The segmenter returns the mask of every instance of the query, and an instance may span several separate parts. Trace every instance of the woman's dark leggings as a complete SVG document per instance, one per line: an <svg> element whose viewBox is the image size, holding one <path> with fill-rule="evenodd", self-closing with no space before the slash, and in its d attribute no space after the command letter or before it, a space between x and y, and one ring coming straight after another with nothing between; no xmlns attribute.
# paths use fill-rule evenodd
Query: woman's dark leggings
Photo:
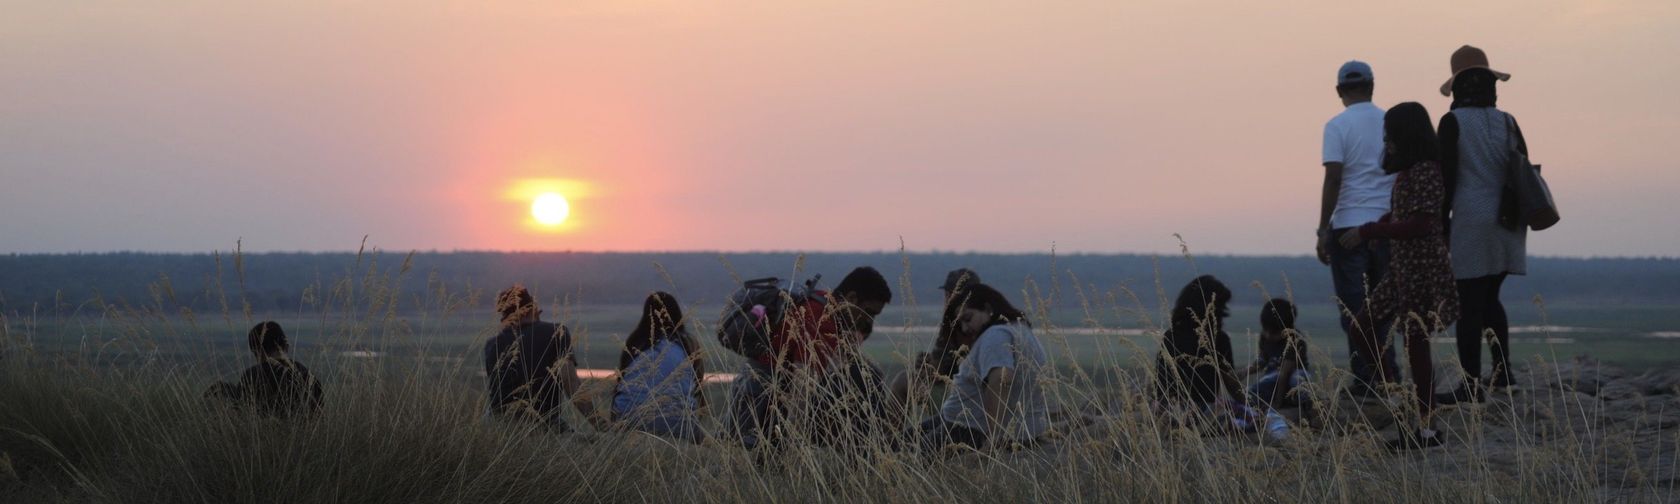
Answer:
<svg viewBox="0 0 1680 504"><path fill-rule="evenodd" d="M1492 371L1490 385L1503 386L1512 384L1510 361L1510 345L1509 324L1506 312L1500 298L1500 291L1507 274L1506 273L1456 281L1461 307L1461 315L1456 328L1456 338L1459 355L1467 380L1481 379L1481 352L1484 336L1491 346ZM1490 330L1492 336L1486 336Z"/></svg>
<svg viewBox="0 0 1680 504"><path fill-rule="evenodd" d="M1434 390L1434 369L1429 340L1431 332L1426 323L1420 320L1408 318L1394 321L1392 326L1400 340L1404 342L1407 358L1413 381L1418 411L1424 422L1420 425L1427 425L1431 414L1436 405ZM1399 369L1384 366L1380 369L1384 378L1388 383L1399 383ZM1364 337L1363 342L1367 350L1375 350L1376 338Z"/></svg>

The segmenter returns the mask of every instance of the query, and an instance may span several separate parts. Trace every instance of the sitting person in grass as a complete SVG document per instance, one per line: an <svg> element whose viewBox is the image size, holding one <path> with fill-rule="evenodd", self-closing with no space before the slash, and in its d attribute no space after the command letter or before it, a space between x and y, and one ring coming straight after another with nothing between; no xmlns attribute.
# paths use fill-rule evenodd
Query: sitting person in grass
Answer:
<svg viewBox="0 0 1680 504"><path fill-rule="evenodd" d="M1260 322L1262 327L1257 360L1244 371L1249 375L1260 373L1262 377L1248 389L1251 396L1265 402L1262 406L1266 409L1265 422L1266 433L1276 439L1286 437L1290 429L1287 420L1278 412L1278 408L1301 407L1303 418L1310 418L1312 403L1300 388L1309 378L1307 340L1295 327L1297 310L1294 304L1285 299L1274 298L1267 301L1261 308Z"/></svg>
<svg viewBox="0 0 1680 504"><path fill-rule="evenodd" d="M529 290L516 285L498 295L497 307L503 329L485 343L485 367L489 396L488 412L492 417L531 421L559 432L571 430L560 414L568 396L586 419L594 413L591 404L578 396L579 381L570 333L565 326L539 320L541 312Z"/></svg>
<svg viewBox="0 0 1680 504"><path fill-rule="evenodd" d="M1163 335L1153 386L1153 401L1158 410L1175 415L1187 411L1202 419L1213 413L1221 390L1230 397L1225 409L1247 416L1245 391L1235 374L1231 341L1223 327L1224 319L1229 316L1228 304L1233 294L1222 282L1208 274L1193 280L1180 291L1170 317L1170 327Z"/></svg>
<svg viewBox="0 0 1680 504"><path fill-rule="evenodd" d="M217 382L205 393L206 397L228 400L239 410L248 408L262 415L279 418L312 417L323 408L323 388L304 365L292 359L289 354L289 342L281 326L275 321L264 321L254 326L248 333L248 345L258 362L243 373L238 383Z"/></svg>
<svg viewBox="0 0 1680 504"><path fill-rule="evenodd" d="M957 322L961 309L961 298L967 286L981 283L979 276L969 268L960 268L949 272L940 289L944 294L944 306L935 341L931 351L918 353L909 368L898 375L889 387L895 403L909 407L913 396L918 401L929 393L935 381L948 382L955 374L960 362L974 343L978 334L970 334L964 331Z"/></svg>
<svg viewBox="0 0 1680 504"><path fill-rule="evenodd" d="M871 267L859 267L850 272L831 292L814 289L788 310L784 324L769 337L769 352L750 359L732 387L726 430L749 448L776 444L786 437L803 437L820 444L845 445L872 437L884 430L879 428L889 417L886 385L880 371L859 353L859 347L872 333L874 320L892 299L890 285L879 271Z"/></svg>
<svg viewBox="0 0 1680 504"><path fill-rule="evenodd" d="M963 445L977 450L1033 443L1050 429L1048 404L1040 377L1048 361L1046 352L1025 315L1011 304L1001 292L983 284L972 284L961 297L958 322L966 333L979 335L965 357L959 362L952 386L937 415L924 421L917 432L921 449L928 453L939 451L949 445Z"/></svg>
<svg viewBox="0 0 1680 504"><path fill-rule="evenodd" d="M700 388L705 372L699 343L687 329L683 313L674 296L665 292L655 292L645 300L641 319L625 340L618 367L618 382L613 395L612 410L613 420L626 428L665 437L699 443L707 437L699 426L697 416L705 408L704 397Z"/></svg>

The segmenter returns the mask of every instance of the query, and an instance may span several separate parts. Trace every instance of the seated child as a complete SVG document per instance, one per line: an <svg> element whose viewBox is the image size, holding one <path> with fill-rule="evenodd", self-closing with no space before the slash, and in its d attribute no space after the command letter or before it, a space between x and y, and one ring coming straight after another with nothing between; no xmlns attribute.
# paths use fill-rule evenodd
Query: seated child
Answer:
<svg viewBox="0 0 1680 504"><path fill-rule="evenodd" d="M289 343L281 326L274 321L265 321L254 326L248 334L248 344L258 362L243 373L238 383L217 382L204 395L209 398L230 400L236 409L243 410L249 408L265 416L284 418L297 414L312 416L322 409L323 388L307 368L289 357Z"/></svg>
<svg viewBox="0 0 1680 504"><path fill-rule="evenodd" d="M1258 358L1247 370L1248 374L1261 373L1261 378L1250 387L1250 395L1262 401L1261 406L1266 409L1266 431L1275 438L1286 437L1289 426L1276 409L1299 406L1305 411L1312 405L1297 389L1309 379L1307 341L1295 327L1298 311L1290 301L1273 297L1262 306L1260 319L1262 330L1260 338Z"/></svg>

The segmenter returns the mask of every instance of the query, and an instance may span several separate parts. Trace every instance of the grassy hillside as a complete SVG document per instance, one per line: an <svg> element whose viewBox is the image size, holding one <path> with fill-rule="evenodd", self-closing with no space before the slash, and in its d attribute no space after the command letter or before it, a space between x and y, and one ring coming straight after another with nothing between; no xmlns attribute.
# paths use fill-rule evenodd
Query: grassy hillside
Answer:
<svg viewBox="0 0 1680 504"><path fill-rule="evenodd" d="M577 500L616 502L1022 502L1258 502L1669 501L1675 498L1675 453L1680 444L1680 373L1630 371L1569 357L1616 352L1629 361L1672 362L1673 344L1640 331L1668 321L1662 309L1512 308L1518 319L1599 326L1613 332L1582 333L1551 329L1519 335L1520 388L1485 405L1448 408L1436 420L1452 441L1446 448L1396 455L1380 449L1407 417L1403 395L1395 397L1396 410L1334 399L1344 376L1332 311L1306 317L1319 357L1314 395L1332 407L1298 425L1296 436L1282 443L1192 431L1152 412L1140 390L1163 308L1149 296L1082 300L1071 310L1025 288L1020 301L1031 308L1055 365L1044 383L1062 420L1043 445L1015 450L949 453L931 458L897 450L894 436L873 437L859 454L794 443L779 451L750 453L722 439L693 447L643 435L597 430L572 411L576 434L556 434L484 419L480 344L493 328L469 293L442 287L414 297L400 288L403 273L382 271L331 281L310 306L278 314L251 309L196 311L184 306L95 303L69 314L6 313L0 323L0 498L9 502L546 502ZM205 386L249 364L240 339L249 322L270 317L281 318L328 389L325 414L313 422L297 424L236 414L200 398ZM554 302L547 313L577 330L584 366L608 367L635 311L623 305ZM886 368L900 366L927 344L931 306L907 302L894 307L865 351ZM1252 307L1239 307L1231 324L1243 356L1252 344ZM717 433L727 385L712 385L706 391L713 407L703 426ZM712 307L692 306L697 331L706 332ZM912 418L931 411L938 390L912 404ZM712 369L729 369L733 358L713 348ZM586 384L584 396L599 397L607 380ZM787 426L795 434L816 428L796 421ZM1442 376L1452 377L1452 361L1443 359Z"/></svg>

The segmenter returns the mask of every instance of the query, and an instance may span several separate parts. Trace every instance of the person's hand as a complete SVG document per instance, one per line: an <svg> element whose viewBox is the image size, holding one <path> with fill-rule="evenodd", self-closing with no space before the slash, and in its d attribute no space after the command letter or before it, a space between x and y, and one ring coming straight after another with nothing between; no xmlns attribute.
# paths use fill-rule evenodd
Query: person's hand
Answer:
<svg viewBox="0 0 1680 504"><path fill-rule="evenodd" d="M1318 259L1323 265L1330 265L1330 236L1328 231L1319 233L1315 249Z"/></svg>
<svg viewBox="0 0 1680 504"><path fill-rule="evenodd" d="M1338 240L1343 247L1351 249L1359 246L1363 241L1358 228L1354 228L1342 233Z"/></svg>
<svg viewBox="0 0 1680 504"><path fill-rule="evenodd" d="M599 431L612 431L617 427L611 419L597 412L596 414L591 414L586 416L586 421Z"/></svg>

